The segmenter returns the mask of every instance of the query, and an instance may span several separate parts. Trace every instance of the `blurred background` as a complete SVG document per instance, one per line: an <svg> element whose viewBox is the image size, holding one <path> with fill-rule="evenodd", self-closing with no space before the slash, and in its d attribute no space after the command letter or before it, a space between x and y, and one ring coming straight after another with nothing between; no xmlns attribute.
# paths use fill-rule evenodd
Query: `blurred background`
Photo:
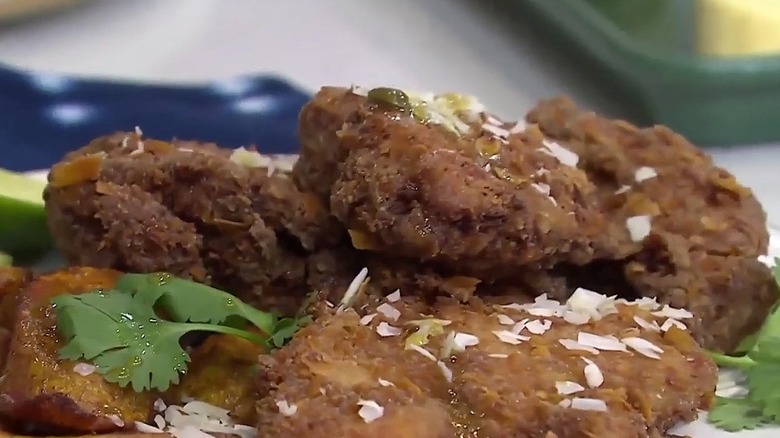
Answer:
<svg viewBox="0 0 780 438"><path fill-rule="evenodd" d="M780 24L780 2L725 0L424 0L367 1L363 0L130 0L0 0L0 63L13 68L116 81L150 82L181 85L218 81L229 85L235 76L273 73L307 94L326 84L394 85L406 88L440 91L455 90L479 96L489 109L508 119L519 118L536 100L563 94L591 109L640 123L666 123L708 147L714 158L757 192L770 214L770 221L780 222L780 122ZM0 96L5 115L15 110Z"/></svg>

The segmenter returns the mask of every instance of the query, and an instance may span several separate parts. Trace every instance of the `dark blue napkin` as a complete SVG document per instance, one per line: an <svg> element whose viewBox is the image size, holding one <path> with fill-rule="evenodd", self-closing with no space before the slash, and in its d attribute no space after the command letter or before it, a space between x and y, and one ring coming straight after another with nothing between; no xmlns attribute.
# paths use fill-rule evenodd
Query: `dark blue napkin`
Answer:
<svg viewBox="0 0 780 438"><path fill-rule="evenodd" d="M263 153L295 153L298 148L296 134L298 112L309 96L284 80L273 76L245 76L194 86L176 86L118 82L77 78L48 73L20 71L0 66L0 167L20 171L48 168L67 152L85 144L93 138L119 130L132 130L138 125L146 136L164 139L180 138L215 142L226 147L256 145Z"/></svg>

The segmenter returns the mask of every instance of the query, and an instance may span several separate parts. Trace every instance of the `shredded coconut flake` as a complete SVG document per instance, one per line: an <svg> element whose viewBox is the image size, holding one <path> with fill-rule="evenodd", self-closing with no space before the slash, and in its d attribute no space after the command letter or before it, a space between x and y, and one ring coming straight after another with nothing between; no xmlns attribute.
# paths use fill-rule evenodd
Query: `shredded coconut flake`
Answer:
<svg viewBox="0 0 780 438"><path fill-rule="evenodd" d="M397 319L401 316L401 312L390 304L384 303L377 307L377 311L382 314L386 317L394 321L399 320Z"/></svg>
<svg viewBox="0 0 780 438"><path fill-rule="evenodd" d="M563 395L568 395L583 391L586 389L578 383L570 381L560 381L555 383L555 386L558 394Z"/></svg>
<svg viewBox="0 0 780 438"><path fill-rule="evenodd" d="M194 400L185 404L181 409L184 412L193 415L210 416L221 420L230 421L229 412L228 410L203 402L203 401Z"/></svg>
<svg viewBox="0 0 780 438"><path fill-rule="evenodd" d="M366 279L368 275L368 269L364 267L353 279L347 289L338 307L337 312L340 312L347 308L351 306L352 302L359 291L362 284Z"/></svg>
<svg viewBox="0 0 780 438"><path fill-rule="evenodd" d="M528 320L527 318L524 319L514 324L510 330L511 332L515 334L519 334L524 330Z"/></svg>
<svg viewBox="0 0 780 438"><path fill-rule="evenodd" d="M171 405L166 408L163 416L157 415L154 420L158 428L178 438L205 437L212 437L212 434L219 434L236 435L242 438L257 438L257 428L244 425L235 424L229 416L227 411L219 407L203 402L192 400L182 407ZM167 422L170 427L165 427Z"/></svg>
<svg viewBox="0 0 780 438"><path fill-rule="evenodd" d="M386 296L387 301L393 303L398 301L401 297L400 289L398 289Z"/></svg>
<svg viewBox="0 0 780 438"><path fill-rule="evenodd" d="M360 399L357 403L360 408L358 411L358 415L363 419L365 423L370 423L382 417L384 413L384 408L376 402L372 400L366 400Z"/></svg>
<svg viewBox="0 0 780 438"><path fill-rule="evenodd" d="M494 358L508 358L508 356L507 354L499 353L491 353L493 354L488 354L489 357Z"/></svg>
<svg viewBox="0 0 780 438"><path fill-rule="evenodd" d="M82 376L87 376L95 372L97 368L94 365L85 363L78 363L74 366L73 371Z"/></svg>
<svg viewBox="0 0 780 438"><path fill-rule="evenodd" d="M590 398L581 398L575 397L571 402L571 408L574 409L589 411L598 411L605 412L609 409L606 404L603 400Z"/></svg>
<svg viewBox="0 0 780 438"><path fill-rule="evenodd" d="M616 300L622 304L632 306L636 306L642 309L650 311L658 309L660 305L655 298L649 297L643 297L638 299L630 301L624 300L626 299Z"/></svg>
<svg viewBox="0 0 780 438"><path fill-rule="evenodd" d="M157 412L164 412L167 407L165 403L161 398L157 398L154 403L153 405L153 409Z"/></svg>
<svg viewBox="0 0 780 438"><path fill-rule="evenodd" d="M626 224L631 240L635 242L639 242L649 235L651 230L651 217L648 215L643 215L641 216L634 216L626 219Z"/></svg>
<svg viewBox="0 0 780 438"><path fill-rule="evenodd" d="M541 321L537 320L533 320L526 323L525 327L530 333L538 335L542 335L550 329L552 325L552 321L548 320Z"/></svg>
<svg viewBox="0 0 780 438"><path fill-rule="evenodd" d="M436 357L429 351L417 345L411 344L410 344L406 347L417 352L423 356L433 361L438 361Z"/></svg>
<svg viewBox="0 0 780 438"><path fill-rule="evenodd" d="M284 416L290 417L297 413L297 405L288 403L286 400L277 400L276 405L280 413Z"/></svg>
<svg viewBox="0 0 780 438"><path fill-rule="evenodd" d="M641 328L652 331L657 332L661 331L663 329L654 321L650 322L636 315L632 318Z"/></svg>
<svg viewBox="0 0 780 438"><path fill-rule="evenodd" d="M590 388L597 388L601 386L604 381L604 377L600 369L592 360L585 358L582 359L587 363L584 369L584 373L586 380L586 382Z"/></svg>
<svg viewBox="0 0 780 438"><path fill-rule="evenodd" d="M372 313L370 314L364 315L364 316L360 318L359 323L362 325L369 325L377 315L377 313Z"/></svg>
<svg viewBox="0 0 780 438"><path fill-rule="evenodd" d="M622 343L643 355L655 359L660 359L659 353L663 353L663 349L662 349L651 342L639 337L628 337L621 339Z"/></svg>
<svg viewBox="0 0 780 438"><path fill-rule="evenodd" d="M132 156L136 155L141 154L144 152L145 152L145 147L143 143L139 141L135 150L131 151L129 155Z"/></svg>
<svg viewBox="0 0 780 438"><path fill-rule="evenodd" d="M451 370L447 367L445 363L441 361L437 361L437 365L442 373L445 379L450 384L453 380L453 374Z"/></svg>
<svg viewBox="0 0 780 438"><path fill-rule="evenodd" d="M664 305L664 307L659 311L653 312L653 315L659 317L666 317L676 319L688 319L693 317L692 313L684 309L673 308L668 305Z"/></svg>
<svg viewBox="0 0 780 438"><path fill-rule="evenodd" d="M383 387L394 387L395 385L391 382L381 378L379 378L378 381L379 385Z"/></svg>
<svg viewBox="0 0 780 438"><path fill-rule="evenodd" d="M533 316L544 317L549 317L556 316L556 311L555 309L545 308L530 308L526 311Z"/></svg>
<svg viewBox="0 0 780 438"><path fill-rule="evenodd" d="M626 351L626 345L613 336L604 336L583 332L579 332L577 342L580 344L603 351Z"/></svg>
<svg viewBox="0 0 780 438"><path fill-rule="evenodd" d="M623 185L615 191L616 196L617 195L622 194L628 192L631 188L631 186L629 185Z"/></svg>
<svg viewBox="0 0 780 438"><path fill-rule="evenodd" d="M165 432L160 428L155 427L138 421L135 421L135 426L136 430L140 433L156 433L154 434L160 433L160 434Z"/></svg>
<svg viewBox="0 0 780 438"><path fill-rule="evenodd" d="M376 330L377 334L383 337L387 337L398 336L402 333L402 329L390 325L385 322L381 322L377 325Z"/></svg>
<svg viewBox="0 0 780 438"><path fill-rule="evenodd" d="M589 319L598 320L610 313L614 307L614 298L608 297L591 290L583 288L577 288L566 303L566 309L587 316Z"/></svg>
<svg viewBox="0 0 780 438"><path fill-rule="evenodd" d="M502 314L498 314L497 316L499 324L504 325L511 325L515 324L515 321L510 317L506 315Z"/></svg>
<svg viewBox="0 0 780 438"><path fill-rule="evenodd" d="M467 347L479 344L479 338L471 334L458 332L451 332L445 341L442 353L442 357L446 357L454 352L456 353L465 351Z"/></svg>
<svg viewBox="0 0 780 438"><path fill-rule="evenodd" d="M529 337L516 334L506 330L497 330L492 332L500 341L509 344L513 345L517 345L524 341L531 339Z"/></svg>
<svg viewBox="0 0 780 438"><path fill-rule="evenodd" d="M118 415L114 414L108 416L109 419L118 427L124 427L125 423Z"/></svg>
<svg viewBox="0 0 780 438"><path fill-rule="evenodd" d="M562 399L558 404L560 407L565 408L569 408L571 405L571 400L567 399Z"/></svg>
<svg viewBox="0 0 780 438"><path fill-rule="evenodd" d="M599 350L586 345L584 345L574 340L568 339L559 339L559 343L567 349L574 351L578 350L582 351L586 351L591 353L597 355L599 354Z"/></svg>
<svg viewBox="0 0 780 438"><path fill-rule="evenodd" d="M549 155L558 159L561 163L572 167L576 167L580 157L575 153L557 143L557 142L546 139L543 141L544 147L541 151Z"/></svg>
<svg viewBox="0 0 780 438"><path fill-rule="evenodd" d="M635 172L635 182L641 182L645 180L653 178L657 176L656 171L651 167L643 166L638 168Z"/></svg>
<svg viewBox="0 0 780 438"><path fill-rule="evenodd" d="M563 314L563 319L568 323L575 325L582 325L588 323L590 320L590 316L573 311L568 310Z"/></svg>
<svg viewBox="0 0 780 438"><path fill-rule="evenodd" d="M532 187L542 194L549 196L551 192L551 188L548 184L542 183L532 183L531 186Z"/></svg>
<svg viewBox="0 0 780 438"><path fill-rule="evenodd" d="M678 328L682 330L687 330L687 326L683 323L679 321L672 318L667 318L663 324L661 325L660 330L663 332L667 332L672 326L676 326Z"/></svg>

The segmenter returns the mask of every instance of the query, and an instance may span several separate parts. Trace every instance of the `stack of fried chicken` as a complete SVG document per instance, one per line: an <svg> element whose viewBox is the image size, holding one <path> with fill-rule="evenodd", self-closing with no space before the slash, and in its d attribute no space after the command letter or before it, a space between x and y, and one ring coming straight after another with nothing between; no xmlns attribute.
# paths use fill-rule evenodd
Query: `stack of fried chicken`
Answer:
<svg viewBox="0 0 780 438"><path fill-rule="evenodd" d="M487 112L475 99L460 95L420 95L389 88L372 89L325 87L301 110L299 130L301 149L298 158L264 156L252 149L225 150L213 144L147 139L138 131L105 136L72 153L52 168L44 199L56 245L71 264L141 272L165 271L227 290L257 307L293 314L311 302L312 292L323 306L313 324L300 332L289 346L260 360L258 421L262 436L439 437L465 436L604 437L662 436L677 420L689 420L710 404L717 370L687 333L708 350L730 351L761 324L778 295L770 270L758 260L769 244L765 213L753 194L696 147L664 127L644 128L597 116L562 98L541 102L520 122L506 122ZM661 350L631 355L620 349L568 348L565 341L586 330L603 337L640 338ZM579 321L567 300L596 296L590 290L650 305L613 304L615 309ZM605 402L605 408L574 409L557 384L576 381L591 362L604 382L584 382L580 400ZM424 342L408 342L413 334L424 334Z"/></svg>

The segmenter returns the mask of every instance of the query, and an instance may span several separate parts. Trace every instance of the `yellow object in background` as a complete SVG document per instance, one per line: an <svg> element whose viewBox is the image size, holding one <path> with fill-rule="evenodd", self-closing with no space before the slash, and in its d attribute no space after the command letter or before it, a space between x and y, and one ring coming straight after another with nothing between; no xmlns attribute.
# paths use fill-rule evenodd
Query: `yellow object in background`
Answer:
<svg viewBox="0 0 780 438"><path fill-rule="evenodd" d="M696 0L696 31L697 49L700 54L723 57L734 56L759 55L780 55L780 0Z"/></svg>

